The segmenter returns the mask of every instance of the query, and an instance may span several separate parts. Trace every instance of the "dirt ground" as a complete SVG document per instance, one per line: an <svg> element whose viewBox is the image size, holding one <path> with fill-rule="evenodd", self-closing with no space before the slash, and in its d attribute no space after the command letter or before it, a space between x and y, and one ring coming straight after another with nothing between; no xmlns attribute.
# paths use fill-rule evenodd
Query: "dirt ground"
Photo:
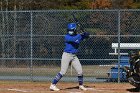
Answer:
<svg viewBox="0 0 140 93"><path fill-rule="evenodd" d="M89 88L88 89L87 91L83 91L78 89L78 84L75 82L72 83L68 82L59 82L57 86L62 90L56 92L52 91L49 90L50 82L31 82L15 81L0 81L0 93L128 93L137 92L133 86L128 83L118 83L120 84L116 83L93 83L85 82L85 87Z"/></svg>

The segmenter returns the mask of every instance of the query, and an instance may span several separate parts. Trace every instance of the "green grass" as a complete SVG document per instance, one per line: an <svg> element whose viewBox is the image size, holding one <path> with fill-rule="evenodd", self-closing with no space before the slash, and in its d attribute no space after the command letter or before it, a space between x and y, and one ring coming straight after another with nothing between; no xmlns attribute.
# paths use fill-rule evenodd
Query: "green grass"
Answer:
<svg viewBox="0 0 140 93"><path fill-rule="evenodd" d="M82 65L83 71L84 76L95 77L103 77L101 78L107 77L107 73L110 69L112 67L101 67L97 65L88 65L86 66L87 65L83 66ZM30 69L30 68L0 68L0 75L3 76L30 76L30 72L31 74L32 72ZM33 75L36 76L53 76L57 74L60 70L60 67L56 66L45 66L47 67L41 66L43 67L34 67L33 69ZM76 72L73 67L71 71L71 69L70 65L66 74L66 76L74 76L78 74Z"/></svg>

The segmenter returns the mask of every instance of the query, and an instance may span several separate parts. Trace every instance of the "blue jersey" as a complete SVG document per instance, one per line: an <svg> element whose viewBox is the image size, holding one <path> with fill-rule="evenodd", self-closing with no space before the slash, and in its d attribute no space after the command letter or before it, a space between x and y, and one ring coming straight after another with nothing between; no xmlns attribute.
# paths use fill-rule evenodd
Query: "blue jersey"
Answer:
<svg viewBox="0 0 140 93"><path fill-rule="evenodd" d="M66 34L65 37L65 47L64 52L70 53L74 54L78 52L78 48L81 41L84 39L81 34L72 35Z"/></svg>

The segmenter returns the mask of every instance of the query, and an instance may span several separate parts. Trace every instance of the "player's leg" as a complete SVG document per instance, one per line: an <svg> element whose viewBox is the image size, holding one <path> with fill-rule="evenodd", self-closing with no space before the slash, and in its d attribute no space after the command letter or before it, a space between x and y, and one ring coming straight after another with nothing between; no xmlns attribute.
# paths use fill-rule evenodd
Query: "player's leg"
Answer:
<svg viewBox="0 0 140 93"><path fill-rule="evenodd" d="M78 76L79 88L83 90L87 90L83 85L83 73L81 64L78 58L76 57L78 56L75 56L72 62L72 65L78 74Z"/></svg>
<svg viewBox="0 0 140 93"><path fill-rule="evenodd" d="M61 64L61 69L60 73L63 75L65 75L67 71L68 67L70 63L73 58L72 54L64 52L62 57Z"/></svg>
<svg viewBox="0 0 140 93"><path fill-rule="evenodd" d="M78 75L78 77L79 85L83 85L83 76L82 67L80 62L78 58L76 56L72 62L72 65L76 71Z"/></svg>
<svg viewBox="0 0 140 93"><path fill-rule="evenodd" d="M71 58L71 56L67 53L64 52L62 56L61 65L61 71L57 74L53 80L51 85L50 88L52 90L57 90L55 91L59 90L56 86L56 85L58 82L63 76L66 72L68 68Z"/></svg>

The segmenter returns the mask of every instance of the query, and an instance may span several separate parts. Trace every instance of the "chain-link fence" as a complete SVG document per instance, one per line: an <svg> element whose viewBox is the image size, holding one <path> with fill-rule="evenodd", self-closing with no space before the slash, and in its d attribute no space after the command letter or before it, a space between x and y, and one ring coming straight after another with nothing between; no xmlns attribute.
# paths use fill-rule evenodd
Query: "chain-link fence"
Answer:
<svg viewBox="0 0 140 93"><path fill-rule="evenodd" d="M122 55L120 53L128 53L131 49L120 49L120 43L140 43L140 10L48 10L46 11L1 11L0 14L0 45L0 67L1 65L0 72L0 79L21 80L51 80L60 70L61 57L64 47L64 36L67 32L67 22L74 22L72 15L74 11L76 16L86 31L90 33L90 38L82 42L79 51L78 56L80 60L83 67L83 71L85 79L85 81L94 81L101 82L113 80L117 80L125 79L125 72L122 72L120 64ZM77 79L77 75L74 69L70 65L66 75L62 79L62 81L74 81L74 79ZM112 49L112 43L119 43L117 51L119 55L109 55L109 53L113 53L115 49Z"/></svg>

